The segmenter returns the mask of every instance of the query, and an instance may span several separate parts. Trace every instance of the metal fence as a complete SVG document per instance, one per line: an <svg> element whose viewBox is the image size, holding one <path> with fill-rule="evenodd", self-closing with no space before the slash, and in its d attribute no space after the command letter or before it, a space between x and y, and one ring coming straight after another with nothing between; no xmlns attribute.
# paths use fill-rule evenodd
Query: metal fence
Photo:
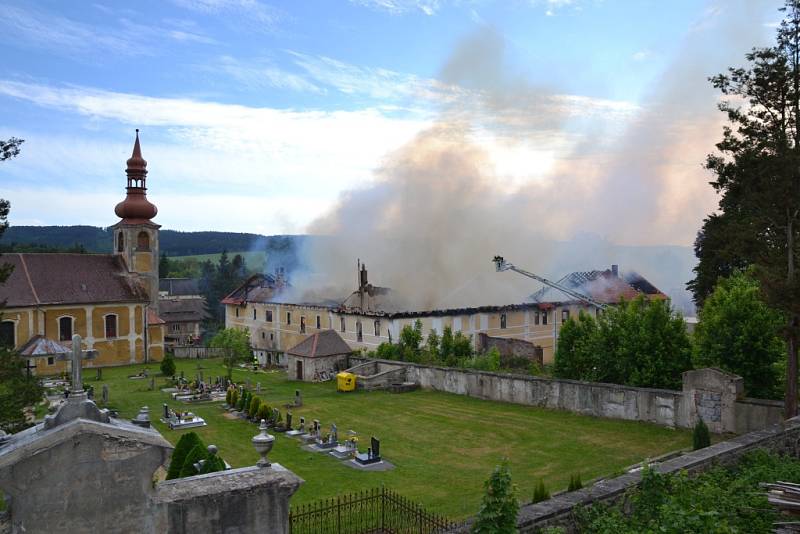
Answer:
<svg viewBox="0 0 800 534"><path fill-rule="evenodd" d="M290 508L290 534L429 534L442 533L458 525L439 515L424 510L421 505L415 503L388 489L381 487L323 500Z"/></svg>

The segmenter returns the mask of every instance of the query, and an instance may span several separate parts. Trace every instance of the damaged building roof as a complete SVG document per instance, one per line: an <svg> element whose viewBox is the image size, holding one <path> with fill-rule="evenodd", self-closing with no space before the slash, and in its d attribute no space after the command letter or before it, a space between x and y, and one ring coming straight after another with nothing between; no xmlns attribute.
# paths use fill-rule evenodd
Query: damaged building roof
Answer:
<svg viewBox="0 0 800 534"><path fill-rule="evenodd" d="M180 298L182 299L159 299L159 314L162 319L167 322L200 322L210 317L205 304L205 299L200 298L194 299Z"/></svg>
<svg viewBox="0 0 800 534"><path fill-rule="evenodd" d="M110 302L139 302L148 300L147 292L137 275L129 273L123 261L119 256L103 254L35 253L8 253L2 255L2 262L13 265L13 270L6 283L0 286L0 302L5 301L6 307L20 307L50 304L82 304Z"/></svg>
<svg viewBox="0 0 800 534"><path fill-rule="evenodd" d="M652 284L639 274L633 271L620 274L616 265L611 268L603 271L580 271L571 273L558 280L558 284L574 291L580 292L596 301L606 304L615 304L622 300L631 300L641 295L651 299L666 299L667 297ZM554 303L572 299L566 297L564 293L555 288L549 287L544 287L531 296L533 301L542 303L549 302Z"/></svg>

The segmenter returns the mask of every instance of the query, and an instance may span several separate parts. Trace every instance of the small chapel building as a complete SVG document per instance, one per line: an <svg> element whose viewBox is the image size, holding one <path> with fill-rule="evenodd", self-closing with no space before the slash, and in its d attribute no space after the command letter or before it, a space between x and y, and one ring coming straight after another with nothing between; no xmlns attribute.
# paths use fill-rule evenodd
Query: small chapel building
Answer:
<svg viewBox="0 0 800 534"><path fill-rule="evenodd" d="M159 225L153 222L157 209L146 197L147 162L143 159L137 130L132 156L127 161L127 197L115 207L115 214L122 219L113 226L113 251L109 254L37 253L12 253L0 255L0 264L7 263L13 265L13 271L5 284L0 285L0 302L6 304L0 311L0 343L19 349L38 336L70 347L73 334L79 334L83 339L84 349L98 350L97 359L84 361L84 366L98 367L160 361L164 354L164 321L159 317L158 296ZM56 374L66 370L66 363L53 355L43 355L28 358L27 365L30 371L40 375Z"/></svg>

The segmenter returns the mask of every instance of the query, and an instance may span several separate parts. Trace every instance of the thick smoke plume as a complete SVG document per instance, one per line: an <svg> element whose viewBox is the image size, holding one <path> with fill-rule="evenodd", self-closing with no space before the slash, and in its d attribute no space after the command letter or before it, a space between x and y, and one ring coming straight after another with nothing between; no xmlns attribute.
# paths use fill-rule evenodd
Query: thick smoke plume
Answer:
<svg viewBox="0 0 800 534"><path fill-rule="evenodd" d="M419 309L523 302L539 285L511 273L494 273L490 258L498 253L541 275L557 278L571 270L607 269L610 263L620 263L623 270L635 269L671 295L678 306L688 303L683 286L691 276L690 246L703 217L715 208L716 200L701 165L720 135L723 117L716 109L717 96L706 79L729 66L741 64L748 46L764 43L770 34L757 22L763 11L756 1L711 3L705 16L688 32L676 62L656 81L650 95L638 106L562 95L555 87L531 86L504 67L504 41L497 33L487 28L461 42L439 76L448 91L442 98L436 122L410 142L386 156L370 185L343 194L334 210L313 222L307 232L330 237L310 240L303 257L309 271L293 280L308 301L320 296L343 297L355 288L357 257L368 265L371 283L393 288L399 308ZM519 181L500 171L494 153L525 148L535 151L538 145L548 145L556 164L544 169L541 160L531 160L529 178ZM600 116L587 128L586 116Z"/></svg>

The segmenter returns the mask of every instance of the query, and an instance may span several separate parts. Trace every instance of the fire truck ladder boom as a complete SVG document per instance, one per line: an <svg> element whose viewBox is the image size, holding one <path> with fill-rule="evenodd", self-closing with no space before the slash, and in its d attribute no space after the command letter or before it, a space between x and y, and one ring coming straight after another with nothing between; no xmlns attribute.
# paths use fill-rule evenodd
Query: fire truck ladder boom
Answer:
<svg viewBox="0 0 800 534"><path fill-rule="evenodd" d="M581 293L563 286L533 273L523 270L504 260L503 256L495 256L492 261L495 263L497 272L510 270L538 281L546 285L562 292L578 300L601 309L607 308L607 305L599 302Z"/></svg>

